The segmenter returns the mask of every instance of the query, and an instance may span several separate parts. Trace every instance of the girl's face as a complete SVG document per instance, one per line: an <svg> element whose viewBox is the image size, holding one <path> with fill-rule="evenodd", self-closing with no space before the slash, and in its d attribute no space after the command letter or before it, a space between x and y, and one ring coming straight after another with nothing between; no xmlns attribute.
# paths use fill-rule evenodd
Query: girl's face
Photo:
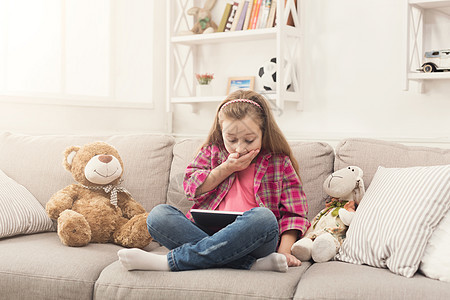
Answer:
<svg viewBox="0 0 450 300"><path fill-rule="evenodd" d="M259 126L251 117L248 116L240 120L232 119L224 117L221 123L222 132L222 136L224 141L225 149L230 153L239 153L239 155L243 155L252 150L261 149L262 139L262 132Z"/></svg>

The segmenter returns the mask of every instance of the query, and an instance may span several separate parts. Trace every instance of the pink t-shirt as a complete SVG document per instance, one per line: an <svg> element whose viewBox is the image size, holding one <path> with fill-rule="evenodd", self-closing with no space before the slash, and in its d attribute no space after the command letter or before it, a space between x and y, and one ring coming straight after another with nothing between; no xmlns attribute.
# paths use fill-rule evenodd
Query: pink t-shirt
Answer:
<svg viewBox="0 0 450 300"><path fill-rule="evenodd" d="M236 177L234 182L224 199L221 202L217 208L217 210L244 212L258 206L256 202L254 191L254 182L255 164L251 163L245 170L240 171L236 173Z"/></svg>

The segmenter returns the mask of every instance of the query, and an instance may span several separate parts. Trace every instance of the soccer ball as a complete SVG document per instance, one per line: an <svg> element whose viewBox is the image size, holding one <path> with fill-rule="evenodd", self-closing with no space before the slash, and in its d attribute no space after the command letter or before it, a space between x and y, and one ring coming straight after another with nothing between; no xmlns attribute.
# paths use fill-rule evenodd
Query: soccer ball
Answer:
<svg viewBox="0 0 450 300"><path fill-rule="evenodd" d="M264 89L270 91L274 91L276 90L276 86L277 74L276 75L277 63L276 59L275 57L267 61L261 66L259 70L258 75L261 80ZM291 85L291 78L289 73L288 75L286 89L288 89Z"/></svg>

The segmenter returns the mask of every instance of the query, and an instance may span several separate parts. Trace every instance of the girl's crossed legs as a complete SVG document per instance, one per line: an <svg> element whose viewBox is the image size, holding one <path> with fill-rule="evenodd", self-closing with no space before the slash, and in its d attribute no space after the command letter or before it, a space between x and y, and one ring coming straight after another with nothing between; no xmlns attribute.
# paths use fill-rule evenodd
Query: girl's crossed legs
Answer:
<svg viewBox="0 0 450 300"><path fill-rule="evenodd" d="M163 204L156 207L151 211L147 220L148 230L154 239L170 250L166 256L137 249L123 249L118 252L119 259L123 266L129 270L139 269L144 270L169 270L176 271L223 267L239 269L266 270L285 272L287 268L287 263L284 255L275 253L278 241L278 223L272 212L265 208L255 208L238 217L235 222L215 234L210 236L185 217L184 213L169 205Z"/></svg>

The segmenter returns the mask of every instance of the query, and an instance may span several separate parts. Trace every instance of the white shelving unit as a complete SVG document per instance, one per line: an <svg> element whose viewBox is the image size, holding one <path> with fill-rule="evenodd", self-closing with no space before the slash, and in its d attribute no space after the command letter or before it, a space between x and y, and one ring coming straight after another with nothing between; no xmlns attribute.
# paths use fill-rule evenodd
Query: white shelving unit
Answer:
<svg viewBox="0 0 450 300"><path fill-rule="evenodd" d="M179 35L179 32L190 28L190 20L194 17L186 15L186 11L191 7L192 1L186 0L169 0L167 5L168 25L168 37L167 48L168 52L167 63L167 108L167 112L172 113L173 105L180 104L192 104L194 113L197 104L208 102L221 102L227 95L215 95L208 97L199 97L195 95L196 80L194 75L202 57L198 54L202 46L220 43L222 44L240 42L244 42L250 47L255 41L268 40L276 43L276 54L277 62L284 61L289 62L285 65L277 63L277 84L276 91L266 95L277 107L282 109L286 101L296 102L298 110L302 108L301 79L301 52L302 31L300 19L300 1L287 0L286 3L282 0L277 1L276 27L271 28L193 35ZM287 78L289 73L293 85L289 91L281 89L282 84ZM287 25L290 12L295 26ZM194 0L197 6L202 7L204 2ZM181 92L179 91L182 84L186 88ZM216 6L221 2L226 0L218 0ZM256 70L248 70L253 74ZM234 74L227 74L230 78ZM215 20L217 24L221 20Z"/></svg>
<svg viewBox="0 0 450 300"><path fill-rule="evenodd" d="M423 62L423 56L425 51L438 50L440 49L425 49L425 43L428 38L426 35L424 28L424 16L427 11L433 10L440 14L445 15L450 19L450 0L406 0L407 5L406 10L407 14L406 18L406 49L404 75L405 80L403 90L409 90L409 84L411 80L418 82L418 92L421 93L424 91L424 82L431 80L450 80L450 72L423 73L417 70ZM447 45L442 45L442 49L448 48L450 44L450 38L447 42Z"/></svg>

